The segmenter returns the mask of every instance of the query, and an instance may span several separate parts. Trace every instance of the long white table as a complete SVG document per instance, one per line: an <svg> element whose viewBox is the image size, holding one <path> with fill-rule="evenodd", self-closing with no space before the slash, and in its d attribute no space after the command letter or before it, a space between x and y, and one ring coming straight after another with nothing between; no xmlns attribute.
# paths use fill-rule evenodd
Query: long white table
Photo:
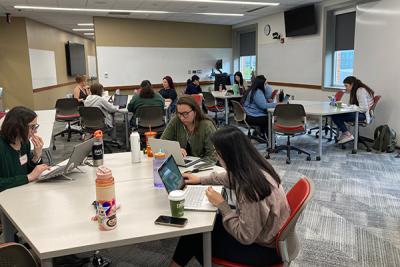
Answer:
<svg viewBox="0 0 400 267"><path fill-rule="evenodd" d="M352 151L353 155L357 153L358 139L358 132L359 128L358 123L358 115L359 111L356 106L347 106L340 108L330 105L329 106L329 102L315 101L290 101L291 104L301 104L304 108L307 116L313 116L318 117L319 123L319 135L318 152L315 160L321 160L322 156L322 137L323 117L337 114L352 113L356 113L355 125L354 130L354 146ZM272 115L274 111L274 107L268 110L269 124L269 134L270 145L269 149L274 149L275 145L273 129L273 124Z"/></svg>
<svg viewBox="0 0 400 267"><path fill-rule="evenodd" d="M239 95L235 95L231 94L228 95L227 96L225 91L211 91L212 94L215 98L224 100L225 116L225 124L228 125L229 123L229 105L228 100L231 99L239 99L243 96Z"/></svg>
<svg viewBox="0 0 400 267"><path fill-rule="evenodd" d="M153 188L152 167L151 160L144 157L142 163L130 163L130 152L126 153L105 155L105 165L111 168L115 177L116 197L121 206L117 213L118 225L116 229L111 231L98 231L97 223L90 220L95 214L95 210L91 204L95 197L95 168L86 166L82 167L83 173L74 173L70 175L73 181L55 180L47 182L37 182L6 190L0 193L0 203L3 216L7 217L24 237L40 259L43 266L52 266L52 258L60 256L156 240L198 233L203 233L204 266L211 266L211 236L216 212L205 212L185 211L184 217L189 218L186 226L182 228L155 225L154 220L160 215L170 215L168 196L164 189L157 189ZM218 172L223 170L219 167L214 167Z"/></svg>

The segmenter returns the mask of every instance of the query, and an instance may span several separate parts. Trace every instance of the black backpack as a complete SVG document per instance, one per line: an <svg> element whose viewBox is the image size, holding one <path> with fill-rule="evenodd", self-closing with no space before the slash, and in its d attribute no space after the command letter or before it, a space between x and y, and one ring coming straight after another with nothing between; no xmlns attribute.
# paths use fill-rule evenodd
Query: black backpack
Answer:
<svg viewBox="0 0 400 267"><path fill-rule="evenodd" d="M374 134L374 142L372 148L380 152L385 152L390 153L395 151L397 141L396 140L396 132L387 125L381 125L376 128Z"/></svg>

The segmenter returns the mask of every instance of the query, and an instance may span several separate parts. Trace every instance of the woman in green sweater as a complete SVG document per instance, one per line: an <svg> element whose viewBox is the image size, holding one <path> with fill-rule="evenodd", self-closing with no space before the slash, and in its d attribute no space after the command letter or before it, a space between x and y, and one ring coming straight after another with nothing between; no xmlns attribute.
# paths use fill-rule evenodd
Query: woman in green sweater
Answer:
<svg viewBox="0 0 400 267"><path fill-rule="evenodd" d="M180 142L181 149L183 156L188 155L202 158L205 162L216 162L216 156L214 147L212 144L210 139L212 135L216 130L213 121L207 116L203 114L199 106L191 96L185 96L178 99L176 109L176 116L171 119L161 137L161 139L176 141Z"/></svg>
<svg viewBox="0 0 400 267"><path fill-rule="evenodd" d="M20 105L19 107L15 107L8 112L5 118L0 131L0 191L29 183L38 179L42 172L49 167L45 164L41 164L41 157L43 145L43 140L36 133L39 126L37 123L37 114L33 111ZM29 140L31 140L34 146L33 153L31 153L31 148Z"/></svg>

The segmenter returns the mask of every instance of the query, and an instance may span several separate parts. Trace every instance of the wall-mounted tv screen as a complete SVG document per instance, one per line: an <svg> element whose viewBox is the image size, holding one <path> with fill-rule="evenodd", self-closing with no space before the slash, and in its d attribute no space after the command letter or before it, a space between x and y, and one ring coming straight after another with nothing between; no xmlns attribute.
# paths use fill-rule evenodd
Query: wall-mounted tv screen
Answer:
<svg viewBox="0 0 400 267"><path fill-rule="evenodd" d="M65 46L66 54L67 68L67 72L69 76L73 76L86 74L86 67L85 52L84 45L82 44L67 42Z"/></svg>
<svg viewBox="0 0 400 267"><path fill-rule="evenodd" d="M285 10L284 14L286 37L290 37L315 34L317 33L317 26L315 10L315 4L309 5L303 6L286 11Z"/></svg>

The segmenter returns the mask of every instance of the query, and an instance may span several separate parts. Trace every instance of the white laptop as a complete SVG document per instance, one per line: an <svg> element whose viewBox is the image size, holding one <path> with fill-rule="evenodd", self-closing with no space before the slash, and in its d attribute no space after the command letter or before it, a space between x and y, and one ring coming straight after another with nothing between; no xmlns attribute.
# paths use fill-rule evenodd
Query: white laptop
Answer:
<svg viewBox="0 0 400 267"><path fill-rule="evenodd" d="M181 152L181 150L179 142L175 141L165 140L152 138L154 139L149 139L150 146L153 152L163 151L168 156L172 155L174 158L178 166L187 167L189 167L201 161L201 159L197 157L188 156L184 157Z"/></svg>
<svg viewBox="0 0 400 267"><path fill-rule="evenodd" d="M184 190L185 194L185 209L188 210L213 211L217 211L217 208L211 204L205 194L205 190L210 186L206 185L186 185L183 177L173 157L169 156L158 170L161 179L168 193L174 190ZM214 190L220 193L222 192L222 186L213 186Z"/></svg>
<svg viewBox="0 0 400 267"><path fill-rule="evenodd" d="M57 165L51 167L43 172L39 178L39 181L48 180L48 179L57 177L64 176L69 173L75 168L82 164L85 158L90 154L94 140L93 138L75 146L74 147L72 153L68 161L64 161Z"/></svg>

